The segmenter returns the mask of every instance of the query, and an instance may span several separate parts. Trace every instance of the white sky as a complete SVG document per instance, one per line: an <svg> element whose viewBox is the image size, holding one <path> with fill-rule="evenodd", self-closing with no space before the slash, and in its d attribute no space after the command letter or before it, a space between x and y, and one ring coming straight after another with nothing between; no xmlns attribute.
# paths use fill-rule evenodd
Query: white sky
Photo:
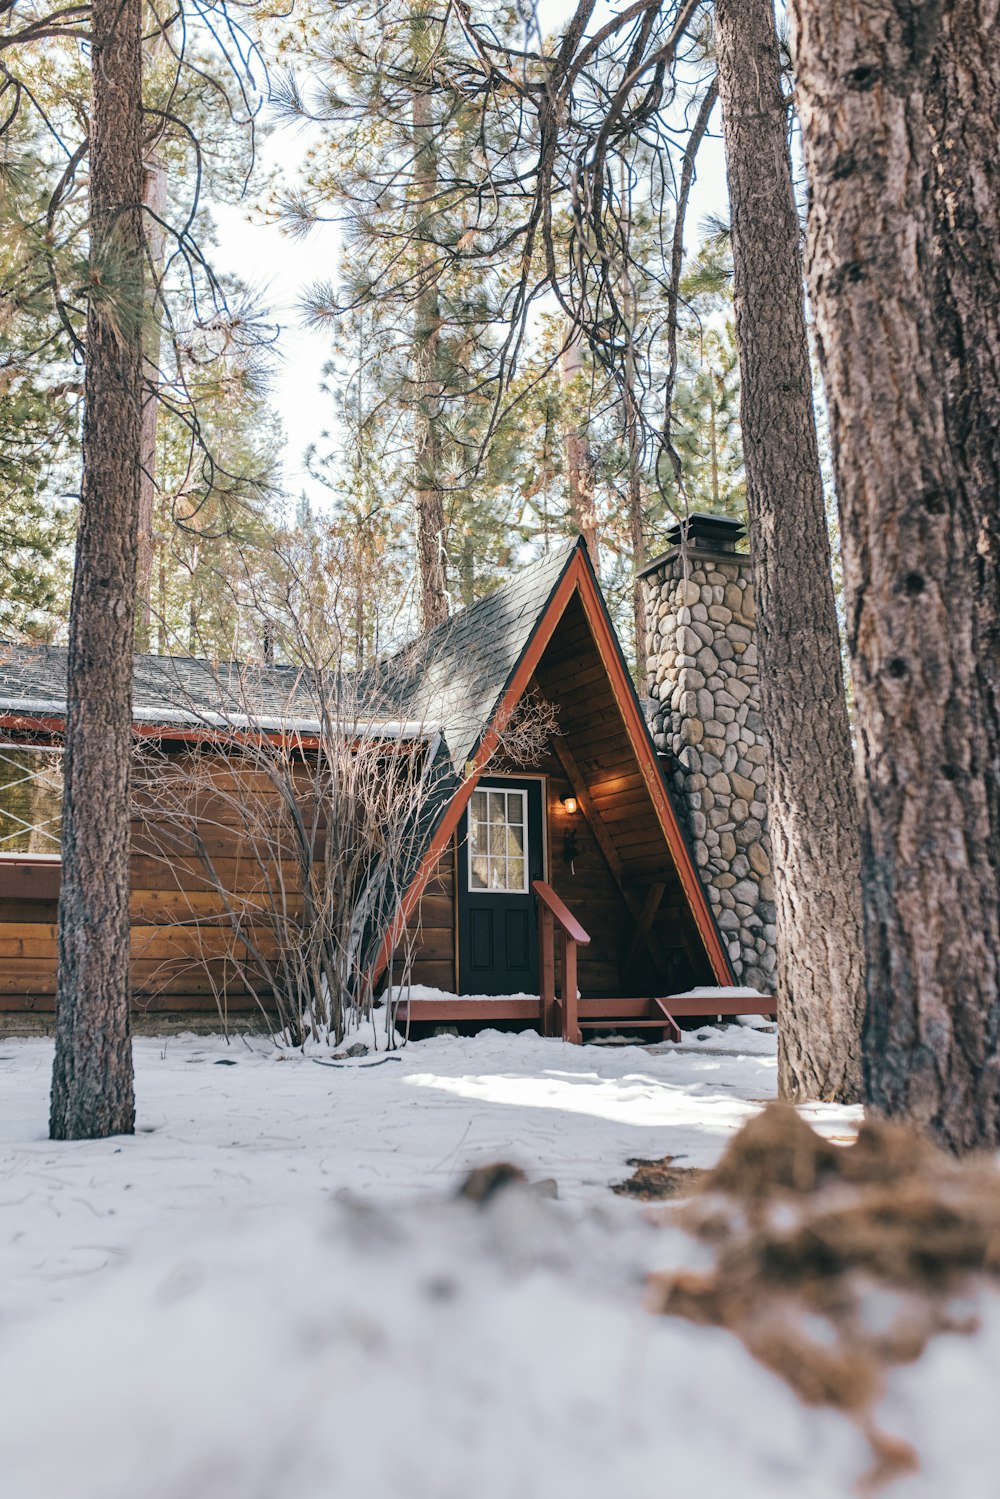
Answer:
<svg viewBox="0 0 1000 1499"><path fill-rule="evenodd" d="M335 226L317 228L303 240L292 239L278 227L262 222L251 201L245 206L215 205L213 211L219 239L214 259L218 271L236 273L262 300L272 321L280 325L272 387L274 405L285 432L284 484L293 499L304 490L317 509L329 505L329 491L308 476L303 458L309 445L321 441L334 419L331 399L321 391L323 365L330 356L330 335L303 327L298 306L306 286L335 275L340 237ZM713 121L714 135L703 143L688 212L687 248L696 244L704 217L725 211L726 197L724 156L717 108ZM280 125L262 142L262 167L286 173L291 186L308 139L301 127ZM544 26L551 30L575 8L575 0L543 0L540 9Z"/></svg>

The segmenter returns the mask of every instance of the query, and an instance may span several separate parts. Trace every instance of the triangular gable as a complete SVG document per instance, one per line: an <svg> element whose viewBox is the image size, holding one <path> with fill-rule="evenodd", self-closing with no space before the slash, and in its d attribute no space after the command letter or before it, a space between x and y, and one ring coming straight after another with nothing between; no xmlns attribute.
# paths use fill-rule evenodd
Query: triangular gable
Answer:
<svg viewBox="0 0 1000 1499"><path fill-rule="evenodd" d="M477 710L490 701L477 726L469 714L451 747L452 773L438 791L441 798L416 875L406 891L396 923L384 948L380 969L388 962L388 957L456 829L481 775L485 772L497 741L496 724L507 716L524 694L570 601L577 596L584 611L636 759L715 978L720 985L732 985L733 973L680 824L644 717L597 579L582 540L530 569L495 594L438 628L442 633L450 625L460 643L461 677L468 681L477 631L495 629L499 618L506 622L498 652L495 638L484 642L493 670L476 686ZM436 694L427 683L422 705L429 718L437 715L447 736L446 698L435 701ZM433 655L436 670L442 657L436 650Z"/></svg>

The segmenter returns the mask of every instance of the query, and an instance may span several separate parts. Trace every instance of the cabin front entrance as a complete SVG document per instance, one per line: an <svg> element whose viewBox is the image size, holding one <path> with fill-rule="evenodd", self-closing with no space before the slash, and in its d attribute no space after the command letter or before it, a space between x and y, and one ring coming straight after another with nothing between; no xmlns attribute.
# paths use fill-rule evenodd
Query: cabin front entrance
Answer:
<svg viewBox="0 0 1000 1499"><path fill-rule="evenodd" d="M452 803L443 810L405 914L412 945L402 947L390 979L395 1022L409 1034L408 1027L521 1025L571 1042L616 1031L651 1040L680 1036L676 1017L774 1012L774 997L736 989L726 951L670 797L665 764L660 763L582 546L538 614L516 590L474 638L464 636L455 669L468 673L468 689L481 700L507 683L492 712L500 726L523 698L551 709L552 724L517 764L506 759L501 737L456 737L449 748L456 773ZM534 621L515 658L498 649L508 634L522 632L526 619ZM491 763L473 781L478 758Z"/></svg>
<svg viewBox="0 0 1000 1499"><path fill-rule="evenodd" d="M477 995L537 994L539 965L538 926L532 883L544 877L545 830L542 781L537 778L494 777L482 779L473 793L459 829L457 875L459 993Z"/></svg>

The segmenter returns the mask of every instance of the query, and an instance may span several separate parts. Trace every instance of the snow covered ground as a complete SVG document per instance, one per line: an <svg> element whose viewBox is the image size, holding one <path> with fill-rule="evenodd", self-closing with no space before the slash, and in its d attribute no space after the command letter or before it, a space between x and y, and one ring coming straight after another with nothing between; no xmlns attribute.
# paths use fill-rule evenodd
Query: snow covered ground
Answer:
<svg viewBox="0 0 1000 1499"><path fill-rule="evenodd" d="M344 1064L277 1053L268 1043L187 1037L136 1040L138 1131L134 1138L54 1145L45 1138L51 1045L38 1039L0 1042L0 1495L14 1499L452 1499L829 1499L848 1494L870 1460L864 1437L839 1414L807 1409L729 1335L646 1313L642 1286L649 1269L694 1260L699 1252L678 1230L608 1188L630 1174L627 1158L673 1155L680 1166L709 1166L743 1120L775 1091L774 1035L744 1026L698 1032L678 1048L571 1047L529 1034L436 1039ZM1000 1318L990 1312L992 1335L939 1340L919 1366L893 1376L887 1425L918 1441L923 1468L891 1489L903 1499L997 1494L990 1413L1000 1384ZM469 1168L503 1158L557 1184L558 1199L512 1188L479 1208L453 1195ZM836 1139L851 1137L853 1111L819 1106L809 1116ZM963 1426L955 1445L940 1410L944 1389Z"/></svg>

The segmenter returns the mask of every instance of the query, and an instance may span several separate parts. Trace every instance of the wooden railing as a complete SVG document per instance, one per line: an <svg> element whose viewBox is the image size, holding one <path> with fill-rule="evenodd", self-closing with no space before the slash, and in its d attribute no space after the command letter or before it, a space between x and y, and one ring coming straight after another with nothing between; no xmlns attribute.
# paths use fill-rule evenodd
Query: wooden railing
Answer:
<svg viewBox="0 0 1000 1499"><path fill-rule="evenodd" d="M577 987L577 945L589 945L590 937L549 884L540 880L534 880L531 886L538 899L541 1016L543 1035L561 1035L564 1040L579 1044L582 1038L578 1018ZM561 994L557 996L555 980L557 931L561 949Z"/></svg>

